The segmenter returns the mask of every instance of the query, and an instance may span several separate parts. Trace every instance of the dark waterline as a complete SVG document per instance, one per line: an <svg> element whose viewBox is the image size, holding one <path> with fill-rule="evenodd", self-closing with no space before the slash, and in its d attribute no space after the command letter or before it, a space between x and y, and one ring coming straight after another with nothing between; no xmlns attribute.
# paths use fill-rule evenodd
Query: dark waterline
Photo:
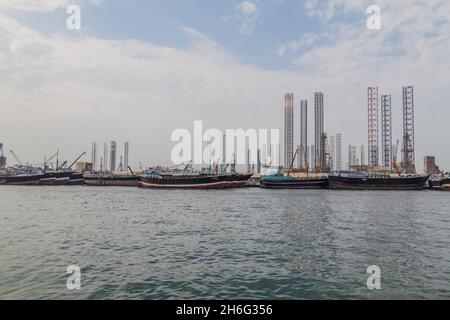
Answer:
<svg viewBox="0 0 450 320"><path fill-rule="evenodd" d="M0 299L268 299L411 299L450 298L450 194L442 192L356 192L321 190L274 190L252 189L212 191L142 190L133 188L47 187L4 187L0 188ZM66 267L77 264L82 270L82 290L70 291L66 288ZM370 265L379 265L382 271L382 290L368 291L366 268Z"/></svg>

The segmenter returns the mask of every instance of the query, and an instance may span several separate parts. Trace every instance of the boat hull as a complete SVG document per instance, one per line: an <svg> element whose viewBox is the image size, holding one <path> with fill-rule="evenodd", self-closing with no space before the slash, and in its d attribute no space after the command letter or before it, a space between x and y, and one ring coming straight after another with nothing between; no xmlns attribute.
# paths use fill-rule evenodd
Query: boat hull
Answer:
<svg viewBox="0 0 450 320"><path fill-rule="evenodd" d="M3 185L7 185L28 186L35 186L39 185L40 181L44 178L44 174L34 174L30 175L23 175L11 176L7 176L0 178L1 181Z"/></svg>
<svg viewBox="0 0 450 320"><path fill-rule="evenodd" d="M135 176L137 177L85 177L84 180L84 184L90 186L105 186L126 187L134 187L138 186L138 183L139 177Z"/></svg>
<svg viewBox="0 0 450 320"><path fill-rule="evenodd" d="M223 175L225 176L180 176L158 177L150 177L142 176L138 184L139 187L147 189L222 189L229 188L233 185L233 180L229 176Z"/></svg>
<svg viewBox="0 0 450 320"><path fill-rule="evenodd" d="M253 174L238 174L230 176L228 186L225 187L229 188L244 188L248 186L249 185L249 181Z"/></svg>
<svg viewBox="0 0 450 320"><path fill-rule="evenodd" d="M203 190L208 189L224 189L228 187L229 187L229 183L225 181L211 183L197 184L164 184L150 183L142 181L138 181L138 186L145 189L199 189Z"/></svg>
<svg viewBox="0 0 450 320"><path fill-rule="evenodd" d="M422 190L424 189L429 178L429 176L386 178L375 178L349 177L329 176L329 188L335 190Z"/></svg>
<svg viewBox="0 0 450 320"><path fill-rule="evenodd" d="M75 173L75 172L71 174L69 179L68 181L68 185L72 186L77 185L84 185L85 179L84 180L84 175L81 173Z"/></svg>
<svg viewBox="0 0 450 320"><path fill-rule="evenodd" d="M322 179L299 179L283 181L266 181L262 180L260 184L261 188L276 189L326 189L328 186L328 181L327 177Z"/></svg>

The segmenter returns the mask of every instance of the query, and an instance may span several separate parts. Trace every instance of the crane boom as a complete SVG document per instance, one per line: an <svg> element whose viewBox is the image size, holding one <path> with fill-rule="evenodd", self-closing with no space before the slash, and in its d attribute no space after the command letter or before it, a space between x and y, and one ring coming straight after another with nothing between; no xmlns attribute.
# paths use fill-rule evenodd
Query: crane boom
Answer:
<svg viewBox="0 0 450 320"><path fill-rule="evenodd" d="M399 140L397 140L396 146L394 150L393 161L393 166L396 171L399 177L400 175L401 177L401 171L398 165L397 161L397 157L399 144Z"/></svg>
<svg viewBox="0 0 450 320"><path fill-rule="evenodd" d="M289 176L293 169L294 163L297 155L299 151L300 147L298 147L295 152L290 166L288 170L288 174L287 172L288 176Z"/></svg>
<svg viewBox="0 0 450 320"><path fill-rule="evenodd" d="M22 163L18 157L13 150L10 150L10 152L16 161L19 166L22 166Z"/></svg>
<svg viewBox="0 0 450 320"><path fill-rule="evenodd" d="M86 152L84 152L77 158L76 159L68 168L69 169L70 169L74 166L76 162L84 156L86 155Z"/></svg>
<svg viewBox="0 0 450 320"><path fill-rule="evenodd" d="M53 155L48 159L45 160L44 166L46 167L48 163L50 163L54 158L58 156L59 152L59 151Z"/></svg>

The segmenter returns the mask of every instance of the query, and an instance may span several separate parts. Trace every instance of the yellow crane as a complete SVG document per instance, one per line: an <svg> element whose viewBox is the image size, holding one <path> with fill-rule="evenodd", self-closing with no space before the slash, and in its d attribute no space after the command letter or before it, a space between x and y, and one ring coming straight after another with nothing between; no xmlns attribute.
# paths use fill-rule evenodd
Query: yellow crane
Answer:
<svg viewBox="0 0 450 320"><path fill-rule="evenodd" d="M398 175L399 176L403 175L402 174L401 170L397 162L397 157L399 144L399 140L397 140L397 142L396 146L393 151L393 167L396 171Z"/></svg>

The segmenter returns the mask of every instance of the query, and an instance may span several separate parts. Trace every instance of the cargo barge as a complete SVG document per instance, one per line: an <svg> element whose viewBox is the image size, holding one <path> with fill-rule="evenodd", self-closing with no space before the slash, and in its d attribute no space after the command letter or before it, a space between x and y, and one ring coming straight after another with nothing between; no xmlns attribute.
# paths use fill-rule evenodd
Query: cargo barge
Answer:
<svg viewBox="0 0 450 320"><path fill-rule="evenodd" d="M424 190L430 177L431 176L422 176L418 175L408 176L396 176L375 174L371 174L364 172L339 172L329 176L329 188L336 190Z"/></svg>

